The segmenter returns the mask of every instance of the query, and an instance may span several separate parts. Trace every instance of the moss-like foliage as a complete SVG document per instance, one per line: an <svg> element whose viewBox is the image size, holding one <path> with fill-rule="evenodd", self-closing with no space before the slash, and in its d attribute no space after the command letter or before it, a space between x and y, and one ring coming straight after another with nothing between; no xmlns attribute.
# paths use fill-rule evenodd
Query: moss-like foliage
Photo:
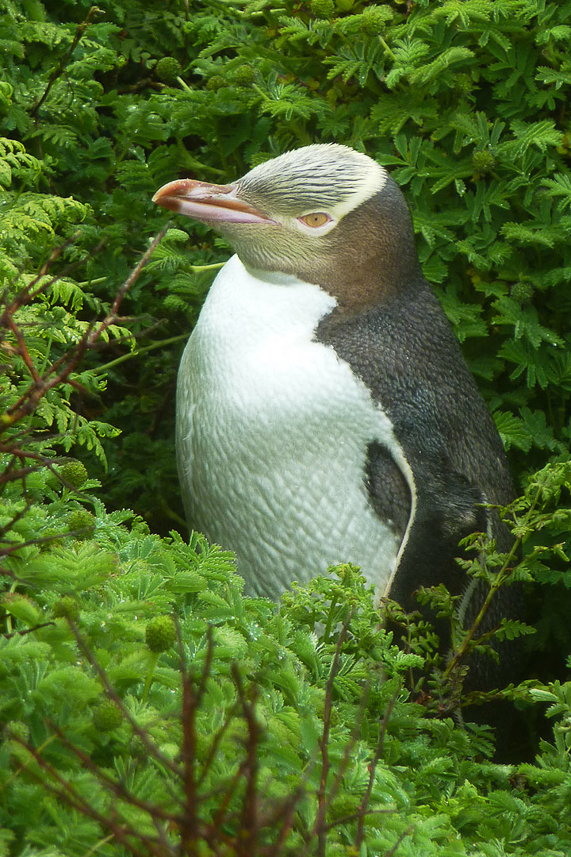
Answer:
<svg viewBox="0 0 571 857"><path fill-rule="evenodd" d="M176 535L161 539L127 513L108 515L96 501L96 531L83 540L64 535L57 544L22 547L4 562L13 583L3 600L6 634L0 645L3 733L0 782L7 853L80 855L96 847L108 855L343 854L355 853L417 855L566 855L571 845L571 825L567 797L571 782L568 724L571 702L568 686L535 686L526 696L549 705L557 722L552 740L544 742L536 764L498 765L490 761L493 746L488 728L430 717L406 688L408 672L421 664L421 656L399 650L377 625L379 617L357 570L348 565L294 593L280 610L264 599L244 599L231 556L197 538L187 545ZM62 502L61 496L47 504L47 512Z"/></svg>

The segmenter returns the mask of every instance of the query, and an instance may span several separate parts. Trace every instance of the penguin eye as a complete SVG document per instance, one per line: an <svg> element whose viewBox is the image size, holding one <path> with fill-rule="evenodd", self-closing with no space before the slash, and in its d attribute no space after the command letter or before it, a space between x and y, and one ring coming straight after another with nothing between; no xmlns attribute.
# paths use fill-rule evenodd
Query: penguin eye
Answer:
<svg viewBox="0 0 571 857"><path fill-rule="evenodd" d="M333 219L326 213L322 212L313 212L306 215L299 217L298 219L303 222L307 225L313 228L317 228L322 226L328 222Z"/></svg>

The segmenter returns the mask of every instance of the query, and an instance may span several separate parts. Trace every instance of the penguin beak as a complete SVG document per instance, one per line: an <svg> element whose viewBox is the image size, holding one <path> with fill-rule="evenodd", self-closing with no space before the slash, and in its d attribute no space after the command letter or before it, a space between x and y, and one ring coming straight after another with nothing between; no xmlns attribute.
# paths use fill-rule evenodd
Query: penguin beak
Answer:
<svg viewBox="0 0 571 857"><path fill-rule="evenodd" d="M209 223L276 224L269 216L239 198L237 184L219 185L188 179L181 179L167 184L160 188L153 197L153 202L167 209Z"/></svg>

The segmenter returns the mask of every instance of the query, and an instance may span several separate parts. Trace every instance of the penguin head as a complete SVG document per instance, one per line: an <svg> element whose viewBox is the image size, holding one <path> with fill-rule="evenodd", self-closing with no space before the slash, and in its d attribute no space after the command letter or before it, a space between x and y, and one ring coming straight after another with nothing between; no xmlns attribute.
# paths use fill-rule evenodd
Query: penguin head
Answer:
<svg viewBox="0 0 571 857"><path fill-rule="evenodd" d="M227 238L246 267L260 271L285 273L319 285L337 298L341 306L358 308L376 303L382 296L410 279L418 269L411 218L404 198L386 171L371 158L346 146L335 144L317 144L291 151L259 165L232 184L218 185L186 179L171 182L159 189L152 200L159 205L209 224Z"/></svg>

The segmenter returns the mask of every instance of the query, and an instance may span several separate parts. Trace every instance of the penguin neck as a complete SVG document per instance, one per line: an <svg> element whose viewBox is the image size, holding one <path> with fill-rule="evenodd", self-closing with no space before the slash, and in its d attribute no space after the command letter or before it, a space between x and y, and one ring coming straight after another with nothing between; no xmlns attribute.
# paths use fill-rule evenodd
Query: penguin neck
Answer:
<svg viewBox="0 0 571 857"><path fill-rule="evenodd" d="M336 313L353 315L361 312L365 312L380 304L388 303L415 289L415 285L423 278L416 258L410 261L405 259L393 260L382 252L370 256L359 264L353 259L348 259L334 269L324 272L318 277L313 277L310 271L300 271L302 280L316 284L336 299Z"/></svg>
<svg viewBox="0 0 571 857"><path fill-rule="evenodd" d="M359 258L352 252L335 257L335 265L319 259L309 262L300 262L288 272L256 268L244 263L244 267L252 276L267 282L281 285L301 283L314 285L333 298L336 314L352 315L367 311L380 304L392 301L417 288L423 279L417 257L393 259L383 250Z"/></svg>

